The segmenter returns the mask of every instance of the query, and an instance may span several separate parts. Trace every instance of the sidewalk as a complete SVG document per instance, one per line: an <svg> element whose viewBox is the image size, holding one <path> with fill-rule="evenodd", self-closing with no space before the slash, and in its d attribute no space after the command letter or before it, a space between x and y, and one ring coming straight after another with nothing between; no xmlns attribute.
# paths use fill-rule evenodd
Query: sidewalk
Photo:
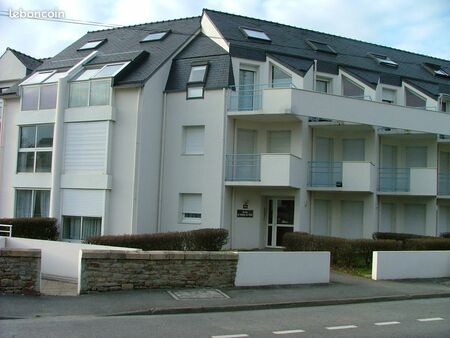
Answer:
<svg viewBox="0 0 450 338"><path fill-rule="evenodd" d="M435 297L450 297L450 278L443 279L392 281L374 281L364 278L333 272L330 284L256 288L242 288L220 289L231 298L213 299L175 300L166 290L138 290L81 295L77 297L69 296L34 296L4 295L0 296L0 319L13 318L26 318L64 316L96 316L150 314L199 312L224 311L326 305L394 300Z"/></svg>

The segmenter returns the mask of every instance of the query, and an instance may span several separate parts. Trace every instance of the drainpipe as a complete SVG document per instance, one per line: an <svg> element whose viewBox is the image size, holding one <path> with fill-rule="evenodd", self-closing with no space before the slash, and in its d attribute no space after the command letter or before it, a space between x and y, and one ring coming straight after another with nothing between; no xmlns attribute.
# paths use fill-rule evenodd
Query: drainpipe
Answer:
<svg viewBox="0 0 450 338"><path fill-rule="evenodd" d="M157 223L157 232L161 232L161 225L162 203L163 175L164 171L165 147L166 123L167 105L167 93L163 93L163 112L161 130L162 128L161 137L160 160L159 176L158 199Z"/></svg>
<svg viewBox="0 0 450 338"><path fill-rule="evenodd" d="M222 158L222 162L221 185L221 196L220 219L220 223L219 227L222 228L226 225L224 224L225 190L225 167L226 163L225 159L226 153L227 131L227 90L225 87L223 90L224 105L223 114L224 114L222 131L223 135L222 142L222 152L221 150ZM229 224L231 235L231 223L230 226Z"/></svg>
<svg viewBox="0 0 450 338"><path fill-rule="evenodd" d="M313 74L313 91L316 91L316 87L317 71L317 60L315 59L314 58Z"/></svg>

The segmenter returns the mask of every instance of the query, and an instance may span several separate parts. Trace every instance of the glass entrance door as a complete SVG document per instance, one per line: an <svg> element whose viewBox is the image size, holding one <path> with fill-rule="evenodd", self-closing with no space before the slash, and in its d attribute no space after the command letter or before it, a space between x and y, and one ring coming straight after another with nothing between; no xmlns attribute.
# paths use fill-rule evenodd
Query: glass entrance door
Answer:
<svg viewBox="0 0 450 338"><path fill-rule="evenodd" d="M277 247L282 246L282 241L284 233L293 232L294 222L294 198L268 198L267 215L267 226L266 245L269 247Z"/></svg>

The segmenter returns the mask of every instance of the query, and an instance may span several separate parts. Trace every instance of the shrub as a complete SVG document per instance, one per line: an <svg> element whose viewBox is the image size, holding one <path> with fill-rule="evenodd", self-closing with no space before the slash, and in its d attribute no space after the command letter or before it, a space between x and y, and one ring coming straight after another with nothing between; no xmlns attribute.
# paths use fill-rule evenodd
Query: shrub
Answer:
<svg viewBox="0 0 450 338"><path fill-rule="evenodd" d="M228 237L228 231L224 229L200 229L186 232L171 232L163 233L141 234L127 235L97 236L91 237L85 240L86 243L92 244L124 247L137 248L147 251L154 250L178 250L201 251L219 251L227 241Z"/></svg>
<svg viewBox="0 0 450 338"><path fill-rule="evenodd" d="M445 233L441 233L440 236L441 237L446 238L450 238L450 232L443 232Z"/></svg>
<svg viewBox="0 0 450 338"><path fill-rule="evenodd" d="M406 240L403 244L403 250L450 250L450 238L424 238L422 239L410 239Z"/></svg>
<svg viewBox="0 0 450 338"><path fill-rule="evenodd" d="M393 240L404 241L408 239L421 238L431 238L433 237L414 234L404 233L383 232L374 232L371 237L375 240Z"/></svg>
<svg viewBox="0 0 450 338"><path fill-rule="evenodd" d="M228 239L228 231L224 229L201 229L190 231L185 233L185 249L191 251L220 251L223 246L227 243Z"/></svg>
<svg viewBox="0 0 450 338"><path fill-rule="evenodd" d="M12 225L12 236L26 238L48 240L57 240L58 236L57 219L53 218L4 218L0 220L0 224L8 224Z"/></svg>
<svg viewBox="0 0 450 338"><path fill-rule="evenodd" d="M373 251L390 250L401 250L401 243L393 240L378 240L376 241L368 239L349 239L334 237L312 235L307 233L297 232L289 233L284 236L284 242L285 250L290 251L329 251L331 255L331 264L336 266L345 267L370 267L372 262L372 257Z"/></svg>

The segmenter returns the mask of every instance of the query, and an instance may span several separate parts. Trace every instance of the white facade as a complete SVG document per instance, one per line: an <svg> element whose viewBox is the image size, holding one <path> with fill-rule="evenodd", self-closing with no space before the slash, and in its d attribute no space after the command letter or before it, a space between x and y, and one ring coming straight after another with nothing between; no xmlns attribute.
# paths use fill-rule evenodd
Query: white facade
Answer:
<svg viewBox="0 0 450 338"><path fill-rule="evenodd" d="M201 97L189 98L186 90L164 91L171 69L172 56L141 86L112 87L109 104L83 107L69 107L71 74L59 80L57 106L53 109L21 111L22 98L8 98L5 118L5 137L8 141L4 151L0 209L1 217L17 216L17 190L51 190L49 215L83 228L98 226L96 219L101 219L101 234L112 234L180 231L203 228L224 228L230 231L230 246L236 248L281 247L283 233L304 230L315 234L367 239L376 231L408 232L431 235L450 231L450 146L441 135L450 135L450 115L439 110L445 97L435 98L404 81L397 86L384 84L370 85L340 66L335 73L319 72L315 61L304 73L293 70L275 57L268 56L262 61L230 56L236 88L205 88ZM54 124L51 172L17 172L18 158L30 150L22 148L19 133L22 126ZM205 12L201 21L203 33L228 52L229 45ZM425 105L421 108L407 107L411 95L417 95ZM250 92L242 89L241 85L252 86ZM31 206L42 202L31 200Z"/></svg>

